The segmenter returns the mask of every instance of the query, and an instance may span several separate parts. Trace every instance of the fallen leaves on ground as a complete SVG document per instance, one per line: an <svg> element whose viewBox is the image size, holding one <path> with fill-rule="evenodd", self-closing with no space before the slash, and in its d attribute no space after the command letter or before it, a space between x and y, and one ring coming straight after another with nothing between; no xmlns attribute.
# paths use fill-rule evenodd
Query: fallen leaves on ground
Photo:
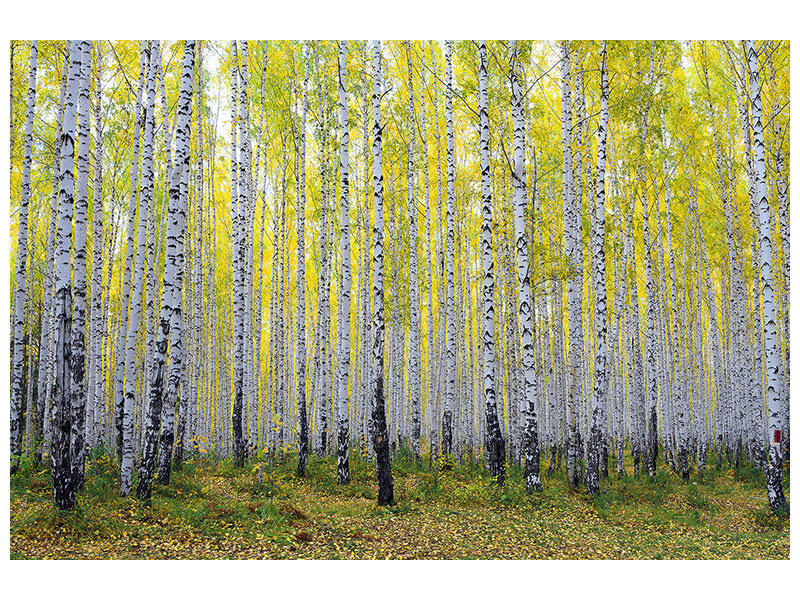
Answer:
<svg viewBox="0 0 800 600"><path fill-rule="evenodd" d="M272 470L265 483L258 485L249 470L226 472L208 462L193 466L190 473L177 474L170 486L156 488L150 507L132 498L118 498L109 488L103 492L81 491L77 510L65 514L53 509L47 487L33 481L27 486L11 485L11 557L37 559L284 559L590 559L689 558L696 559L789 558L789 529L764 513L765 495L754 483L721 476L712 484L672 481L666 474L657 485L639 479L603 480L603 495L596 501L577 491L569 491L562 477L545 479L545 491L530 497L521 492L521 482L509 482L503 491L492 489L492 482L461 470L436 474L414 469L395 472L395 507L377 507L375 499L377 491L367 462L354 470L351 486L335 486L335 463L317 460L305 479L297 479L288 468Z"/></svg>

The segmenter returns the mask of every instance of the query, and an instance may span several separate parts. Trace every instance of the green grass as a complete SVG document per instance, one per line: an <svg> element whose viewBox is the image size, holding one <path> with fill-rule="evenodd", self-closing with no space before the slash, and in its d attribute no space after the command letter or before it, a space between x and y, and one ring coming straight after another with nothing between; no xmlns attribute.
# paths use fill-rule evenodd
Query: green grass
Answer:
<svg viewBox="0 0 800 600"><path fill-rule="evenodd" d="M48 469L25 460L11 480L11 558L672 558L789 558L789 518L769 512L760 471L744 466L734 469L709 469L685 482L661 465L652 480L646 474L601 480L602 493L596 497L568 488L563 468L543 481L543 493L526 494L521 466L509 466L507 483L499 487L478 462L465 458L440 471L429 471L426 459L420 466L411 454L400 450L393 459L396 504L378 508L373 463L352 452L350 485L336 485L336 458L309 457L306 477L296 478L294 455L263 456L238 469L231 462L199 457L187 462L181 471L174 471L169 486L155 486L149 507L132 497L119 498L117 465L98 453L88 461L86 481L72 512L53 509Z"/></svg>

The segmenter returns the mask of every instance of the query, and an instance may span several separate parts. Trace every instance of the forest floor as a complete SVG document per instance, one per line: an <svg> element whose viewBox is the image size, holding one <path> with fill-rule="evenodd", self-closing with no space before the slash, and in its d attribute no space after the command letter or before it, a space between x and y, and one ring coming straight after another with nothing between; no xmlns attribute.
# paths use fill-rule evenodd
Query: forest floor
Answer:
<svg viewBox="0 0 800 600"><path fill-rule="evenodd" d="M12 559L267 559L290 558L337 559L641 559L789 559L789 518L774 516L767 507L763 475L751 467L711 469L685 483L661 465L653 482L643 476L602 479L602 494L594 500L582 491L569 492L563 469L544 478L542 494L525 495L521 469L512 467L507 485L499 489L482 469L470 462L439 473L417 467L406 455L393 460L395 505L378 508L373 464L351 456L352 482L346 486L337 486L335 458L310 458L306 478L294 477L295 458L261 463L263 481L257 482L258 462L241 469L202 458L188 462L168 486L156 486L150 507L131 497L119 498L117 468L104 457L89 460L85 486L73 511L57 511L52 505L49 472L27 464L10 479L10 546Z"/></svg>

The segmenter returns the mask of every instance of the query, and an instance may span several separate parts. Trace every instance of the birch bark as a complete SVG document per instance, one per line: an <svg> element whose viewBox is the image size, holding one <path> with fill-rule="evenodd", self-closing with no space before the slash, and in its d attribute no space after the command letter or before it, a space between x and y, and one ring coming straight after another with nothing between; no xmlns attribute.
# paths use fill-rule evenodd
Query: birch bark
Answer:
<svg viewBox="0 0 800 600"><path fill-rule="evenodd" d="M28 214L31 191L30 180L33 147L33 124L35 105L38 41L32 41L30 51L28 91L27 96L22 182L21 182L15 282L14 309L12 323L13 330L12 337L13 347L12 360L11 411L10 433L12 464L11 474L17 471L22 452L22 429L23 367L25 310L27 299L26 275L28 258ZM32 358L29 344L28 361ZM28 397L28 412L32 411Z"/></svg>
<svg viewBox="0 0 800 600"><path fill-rule="evenodd" d="M568 480L571 487L576 488L580 482L578 459L579 449L579 412L581 400L581 362L582 344L580 344L582 324L581 297L582 284L576 273L571 273L568 282L569 323L568 354L569 370L567 387L566 410L566 447ZM575 201L574 192L571 139L572 135L572 111L570 102L570 63L569 42L565 41L561 43L562 95L562 195L564 210L564 249L570 263L570 269L582 274L581 240L578 234L580 223L576 208L580 207L580 201Z"/></svg>
<svg viewBox="0 0 800 600"><path fill-rule="evenodd" d="M150 497L153 473L156 465L156 452L160 444L161 465L166 465L166 483L169 481L169 463L174 434L168 427L163 430L159 440L162 406L171 406L171 418L174 425L174 411L181 369L183 316L182 311L182 296L184 261L184 241L186 218L187 186L184 182L188 171L195 40L187 40L184 45L184 55L176 127L176 163L170 174L169 203L163 292L159 314L159 323L151 373L150 398L146 424L145 443L137 488L137 496L146 502ZM164 382L169 358L169 378ZM165 481L160 473L159 481ZM172 347L167 348L171 339Z"/></svg>
<svg viewBox="0 0 800 600"><path fill-rule="evenodd" d="M600 119L598 130L598 149L595 212L595 226L593 240L593 255L595 298L595 318L597 335L594 376L594 404L587 458L586 484L588 494L596 495L600 494L599 481L599 462L606 420L606 405L608 400L609 376L607 369L607 322L605 268L605 173L607 130L609 114L609 86L606 68L606 46L604 41L601 53L601 96Z"/></svg>
<svg viewBox="0 0 800 600"><path fill-rule="evenodd" d="M371 409L373 426L373 445L376 456L376 466L378 485L378 504L382 506L393 504L393 484L389 451L389 439L386 421L383 381L384 375L384 302L383 275L383 210L382 127L380 102L382 97L381 46L380 40L374 40L373 45L373 85L372 102L373 124L373 170L374 192L373 249L374 262L373 266L374 324L373 358L372 375L374 382L372 386L373 396Z"/></svg>
<svg viewBox="0 0 800 600"><path fill-rule="evenodd" d="M421 360L419 312L419 293L417 259L417 240L418 234L416 196L415 192L416 178L414 156L416 143L415 138L414 100L413 83L413 67L411 59L410 42L405 41L408 69L408 100L409 122L408 165L407 171L408 187L409 243L410 247L409 268L410 285L409 304L410 313L409 326L409 345L408 380L411 429L410 433L412 452L419 463L420 428Z"/></svg>
<svg viewBox="0 0 800 600"><path fill-rule="evenodd" d="M340 187L341 193L340 210L341 264L339 340L339 368L337 392L337 439L338 445L337 482L341 485L349 483L350 479L349 462L349 420L348 416L350 363L351 265L349 222L349 127L347 111L347 80L346 69L347 47L346 41L340 41L338 63L339 84L338 89L340 144Z"/></svg>
<svg viewBox="0 0 800 600"><path fill-rule="evenodd" d="M57 245L54 260L55 287L54 304L55 325L53 342L55 370L51 393L52 401L51 423L52 431L52 446L51 450L53 497L56 508L71 509L75 501L75 490L72 483L70 435L71 426L70 409L70 392L72 357L71 340L72 309L71 280L70 276L74 194L74 174L75 122L81 63L81 41L74 40L70 43L69 60L69 70L66 81L63 117L60 140L60 148Z"/></svg>
<svg viewBox="0 0 800 600"><path fill-rule="evenodd" d="M95 101L94 106L95 128L95 161L92 210L93 214L93 243L91 298L91 333L90 337L91 373L91 384L88 391L88 397L92 419L89 425L89 435L86 443L92 448L99 444L105 409L105 399L103 395L103 382L105 370L103 363L102 343L104 332L102 292L104 233L103 222L104 218L103 207L103 125L101 116L102 104L102 95L101 86L103 66L103 57L100 43L95 43Z"/></svg>
<svg viewBox="0 0 800 600"><path fill-rule="evenodd" d="M523 98L518 72L521 68L517 53L516 40L510 40L509 45L511 60L510 70L513 126L514 132L514 158L512 175L514 187L514 217L519 288L519 317L521 323L522 365L524 376L524 405L525 423L523 435L523 450L525 458L525 480L528 493L542 491L539 469L539 448L538 421L536 409L536 398L539 394L538 383L535 370L534 342L536 325L533 316L533 301L530 282L530 270L528 246L525 223L525 209L527 204L525 158L525 119L523 109Z"/></svg>
<svg viewBox="0 0 800 600"><path fill-rule="evenodd" d="M486 41L482 40L478 42L480 59L479 92L481 185L482 197L482 267L483 271L482 298L482 311L483 331L482 338L483 360L483 388L486 411L487 439L487 448L490 472L500 486L505 482L505 444L498 419L497 394L495 379L495 352L494 263L492 241L492 200L489 155L488 82Z"/></svg>
<svg viewBox="0 0 800 600"><path fill-rule="evenodd" d="M140 69L134 117L134 137L130 171L131 188L130 188L125 271L122 295L120 326L117 342L117 361L115 374L114 397L114 417L117 440L117 451L120 462L122 458L122 421L124 409L124 386L126 359L124 349L128 335L131 276L136 245L135 233L136 229L136 212L139 198L138 185L141 118L143 92L147 67L147 51L146 44L140 42Z"/></svg>
<svg viewBox="0 0 800 600"><path fill-rule="evenodd" d="M454 292L454 212L455 192L454 188L455 172L455 140L452 99L453 90L452 42L448 40L445 47L446 79L446 118L447 140L447 241L446 326L447 354L445 377L444 409L442 418L441 453L446 461L450 461L453 448L452 413L455 397L456 350Z"/></svg>
<svg viewBox="0 0 800 600"><path fill-rule="evenodd" d="M89 93L91 85L91 42L84 39L81 43L81 60L80 83L78 103L78 154L76 164L77 175L74 218L73 307L71 335L71 365L70 370L72 379L70 389L71 421L71 434L70 447L72 466L72 484L75 492L82 487L86 449L85 439L86 431L86 393L85 372L86 350L86 254L89 174L89 137L90 133L89 118L90 104Z"/></svg>
<svg viewBox="0 0 800 600"><path fill-rule="evenodd" d="M305 212L306 190L306 124L308 108L308 40L303 45L304 74L303 87L303 105L300 135L301 139L300 174L300 190L297 213L297 333L298 340L297 347L297 390L296 397L299 425L297 477L305 476L305 469L308 458L309 446L309 430L306 405L306 313L305 302L306 286L305 263Z"/></svg>
<svg viewBox="0 0 800 600"><path fill-rule="evenodd" d="M155 54L153 42L148 45L149 62L147 70L147 92L142 162L142 180L139 210L136 262L132 275L130 316L125 348L125 367L124 398L122 420L122 457L120 465L120 492L124 496L131 492L134 451L134 411L136 392L136 351L138 335L138 329L144 280L146 243L148 218L152 218L152 210L154 186L153 159L155 90Z"/></svg>
<svg viewBox="0 0 800 600"><path fill-rule="evenodd" d="M758 56L754 41L748 40L746 44L748 68L750 81L750 95L753 123L753 141L756 187L759 212L759 237L760 271L764 326L764 340L766 351L766 362L765 367L767 383L766 391L769 414L768 429L769 446L766 475L767 492L770 506L776 512L789 512L789 506L783 491L781 441L783 400L778 393L778 383L780 363L773 286L772 253L772 234L769 221L769 202L767 198L766 179L766 164L765 159L761 93L759 83L759 69Z"/></svg>

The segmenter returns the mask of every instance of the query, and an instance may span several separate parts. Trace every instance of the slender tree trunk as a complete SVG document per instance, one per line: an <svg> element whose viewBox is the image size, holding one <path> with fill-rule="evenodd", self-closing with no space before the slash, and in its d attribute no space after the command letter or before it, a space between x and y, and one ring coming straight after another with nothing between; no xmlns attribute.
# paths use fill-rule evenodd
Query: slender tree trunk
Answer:
<svg viewBox="0 0 800 600"><path fill-rule="evenodd" d="M233 376L234 396L233 400L232 421L234 464L238 467L244 466L245 454L245 442L243 436L244 364L244 334L245 318L244 295L244 273L245 243L244 220L246 197L246 187L242 169L245 129L244 124L244 115L240 112L234 121L234 135L238 127L239 145L238 162L234 160L234 168L237 172L237 186L235 194L235 202L232 202L232 223L235 230L232 234L234 241L232 255L234 278L233 300L234 304L234 355ZM236 42L233 41L234 70L232 76L235 81L241 77ZM232 96L232 106L236 106L237 100L235 91ZM242 80L241 85L246 87L246 81Z"/></svg>
<svg viewBox="0 0 800 600"><path fill-rule="evenodd" d="M750 81L750 94L753 124L753 139L756 187L759 208L760 264L761 290L763 306L764 336L766 355L767 400L769 413L768 430L769 448L767 462L766 481L769 504L774 512L789 512L789 506L784 494L782 479L782 451L781 447L783 400L779 394L778 385L780 358L776 323L773 284L772 255L772 233L769 220L769 202L767 198L762 107L759 79L758 55L753 40L747 40L746 45L748 66Z"/></svg>
<svg viewBox="0 0 800 600"><path fill-rule="evenodd" d="M569 365L568 383L566 403L566 442L568 479L570 487L577 488L580 482L578 459L579 449L579 406L581 402L581 364L582 344L579 343L582 327L581 295L582 285L580 274L583 268L580 247L582 243L579 235L580 225L579 211L580 207L580 200L575 200L573 185L572 150L571 144L572 130L572 111L570 103L570 66L569 43L564 41L561 48L562 62L562 148L563 152L562 177L562 194L564 209L564 244L565 252L570 262L570 268L576 270L578 274L571 274L568 281L569 323L568 361Z"/></svg>
<svg viewBox="0 0 800 600"><path fill-rule="evenodd" d="M77 174L74 222L73 308L71 337L72 337L70 402L71 406L71 442L72 484L75 492L82 487L86 449L86 394L85 371L86 349L86 255L89 177L89 139L90 131L89 120L90 104L89 93L91 85L91 42L84 39L81 43L81 67L78 106L78 153L76 165Z"/></svg>
<svg viewBox="0 0 800 600"><path fill-rule="evenodd" d="M497 395L495 376L495 352L494 263L492 243L492 200L489 155L488 82L486 41L479 40L480 72L479 107L480 113L480 149L482 208L482 263L483 273L482 296L482 310L483 332L482 340L483 358L483 386L486 415L487 437L487 449L490 472L500 486L505 482L505 443L498 418Z"/></svg>
<svg viewBox="0 0 800 600"><path fill-rule="evenodd" d="M640 309L638 297L636 255L631 232L635 210L635 195L632 194L627 217L625 250L626 290L631 307L631 312L627 321L628 333L627 338L630 344L628 374L631 420L631 441L635 476L639 473L645 448L645 433L644 429L645 417L645 395L640 332L641 330Z"/></svg>
<svg viewBox="0 0 800 600"><path fill-rule="evenodd" d="M599 462L606 420L605 416L608 397L609 375L607 369L607 349L606 344L607 332L605 264L605 171L607 134L609 103L609 88L606 67L606 47L604 42L602 50L600 123L598 129L598 155L595 212L594 251L593 262L594 266L595 310L597 337L595 360L594 405L587 458L586 484L588 494L596 495L600 494L599 481Z"/></svg>
<svg viewBox="0 0 800 600"><path fill-rule="evenodd" d="M447 256L446 321L447 356L445 376L444 410L442 415L441 452L447 464L451 461L453 449L452 412L455 399L456 352L454 288L454 212L455 192L454 188L455 170L455 139L452 102L453 88L452 55L452 40L447 40L445 48L446 76L446 118L447 140Z"/></svg>
<svg viewBox="0 0 800 600"><path fill-rule="evenodd" d="M376 39L373 43L373 92L372 96L373 118L373 159L374 203L373 238L374 271L373 280L374 308L374 331L372 375L374 380L372 405L373 443L376 459L376 466L378 486L378 504L382 506L393 504L393 484L389 451L389 439L386 420L383 379L384 375L384 299L383 276L383 180L381 148L382 134L381 111L380 107L382 79L381 70L381 43Z"/></svg>
<svg viewBox="0 0 800 600"><path fill-rule="evenodd" d="M105 409L105 399L103 395L103 382L105 370L103 365L102 342L104 333L103 322L102 286L104 235L103 226L104 217L103 208L103 127L101 115L102 105L101 83L102 79L103 59L100 43L95 43L95 101L94 106L95 128L95 160L92 209L93 215L93 247L91 297L90 372L91 382L88 392L89 409L91 417L88 427L87 445L93 449L100 443Z"/></svg>
<svg viewBox="0 0 800 600"><path fill-rule="evenodd" d="M306 403L306 311L305 304L306 286L305 263L305 211L306 189L306 123L308 107L308 40L303 45L304 74L303 87L303 108L301 125L300 190L297 212L297 342L297 389L296 398L299 423L298 454L297 477L304 477L309 450L309 430Z"/></svg>
<svg viewBox="0 0 800 600"><path fill-rule="evenodd" d="M410 251L409 263L410 273L410 291L409 298L410 318L408 375L409 383L409 401L411 425L410 435L412 451L417 462L419 462L420 446L420 430L421 358L419 312L419 293L417 259L417 241L418 233L416 196L415 192L416 178L414 157L415 147L415 123L414 112L413 73L410 48L410 42L406 41L406 50L408 65L408 93L409 125L408 162L408 203Z"/></svg>
<svg viewBox="0 0 800 600"><path fill-rule="evenodd" d="M184 55L176 127L176 163L169 175L169 201L163 294L159 314L159 323L151 373L150 398L146 423L145 445L137 488L137 496L146 502L150 498L161 421L162 403L165 396L171 400L173 422L175 401L177 395L182 354L182 297L184 262L184 240L186 221L187 186L185 182L189 168L189 148L192 100L195 41L187 40L184 47ZM169 480L169 461L173 439L172 431L164 430L160 440L160 454L166 467L166 484ZM170 362L169 377L165 385L165 376L167 372L167 358ZM167 349L171 338L173 347Z"/></svg>
<svg viewBox="0 0 800 600"><path fill-rule="evenodd" d="M134 132L133 151L131 159L130 174L131 186L130 191L125 272L122 295L120 325L117 343L117 362L115 374L114 399L114 416L118 458L122 461L122 437L124 402L124 385L126 358L123 348L125 347L129 328L129 312L131 279L136 241L134 237L136 225L136 212L139 195L137 186L139 167L140 133L142 101L147 65L147 53L146 44L140 43L140 71L134 118ZM140 212L140 221L144 216Z"/></svg>
<svg viewBox="0 0 800 600"><path fill-rule="evenodd" d="M648 129L648 117L650 105L645 107L641 131L641 164L637 165L637 178L639 185L638 192L643 214L643 233L647 307L646 338L647 367L646 372L647 397L646 401L647 459L648 473L651 478L656 475L656 463L658 452L657 406L658 398L656 336L655 328L656 324L656 292L652 272L652 265L646 178L646 168L644 162ZM655 42L651 42L650 71L647 81L652 85L653 77L653 55Z"/></svg>
<svg viewBox="0 0 800 600"><path fill-rule="evenodd" d="M525 417L522 448L525 458L525 475L526 489L528 493L541 491L538 425L536 406L536 398L539 393L535 370L534 342L536 325L533 313L533 300L531 292L529 254L525 223L525 209L527 205L525 155L525 121L522 92L518 75L519 66L516 41L509 41L511 60L510 76L511 82L512 114L514 134L514 160L512 173L514 188L514 217L519 290L519 316L521 324L522 368L524 375L524 398L523 409Z"/></svg>
<svg viewBox="0 0 800 600"><path fill-rule="evenodd" d="M24 327L26 305L28 292L26 284L26 276L28 256L28 214L31 191L30 186L30 177L32 158L33 132L33 124L35 105L37 61L38 41L32 41L30 50L29 77L27 100L22 181L21 185L17 249L16 256L17 264L15 278L15 286L12 341L13 345L12 359L11 412L10 434L12 463L11 468L12 475L17 470L22 452L22 422ZM32 362L31 343L29 343L28 361ZM29 395L27 412L31 413L31 399ZM12 90L12 124L13 122L13 88ZM12 145L14 136L12 131Z"/></svg>
<svg viewBox="0 0 800 600"><path fill-rule="evenodd" d="M75 500L75 491L72 481L71 446L70 441L71 425L70 394L72 355L71 341L72 311L72 295L70 275L74 194L74 162L76 105L80 78L82 42L74 39L70 44L69 72L67 78L60 142L58 222L57 246L54 261L55 285L54 312L55 316L54 344L55 375L51 392L52 402L51 424L52 428L51 471L54 503L58 509L69 509L73 507Z"/></svg>
<svg viewBox="0 0 800 600"><path fill-rule="evenodd" d="M337 391L337 431L338 453L337 481L340 485L350 483L349 460L349 421L348 417L350 362L351 267L351 256L349 226L349 128L347 112L347 88L346 69L347 47L346 41L340 41L338 64L339 82L338 91L340 124L340 177L341 199L340 225L341 245L341 266L339 340L339 373Z"/></svg>
<svg viewBox="0 0 800 600"><path fill-rule="evenodd" d="M147 227L148 218L153 218L153 201L154 183L153 160L155 88L155 58L154 43L150 42L148 50L150 58L147 73L147 93L142 162L142 186L140 198L136 261L132 276L131 289L131 302L128 331L125 352L125 371L124 400L122 420L122 450L120 490L123 496L129 494L132 484L134 449L134 411L136 392L136 379L135 372L138 329L144 280Z"/></svg>

